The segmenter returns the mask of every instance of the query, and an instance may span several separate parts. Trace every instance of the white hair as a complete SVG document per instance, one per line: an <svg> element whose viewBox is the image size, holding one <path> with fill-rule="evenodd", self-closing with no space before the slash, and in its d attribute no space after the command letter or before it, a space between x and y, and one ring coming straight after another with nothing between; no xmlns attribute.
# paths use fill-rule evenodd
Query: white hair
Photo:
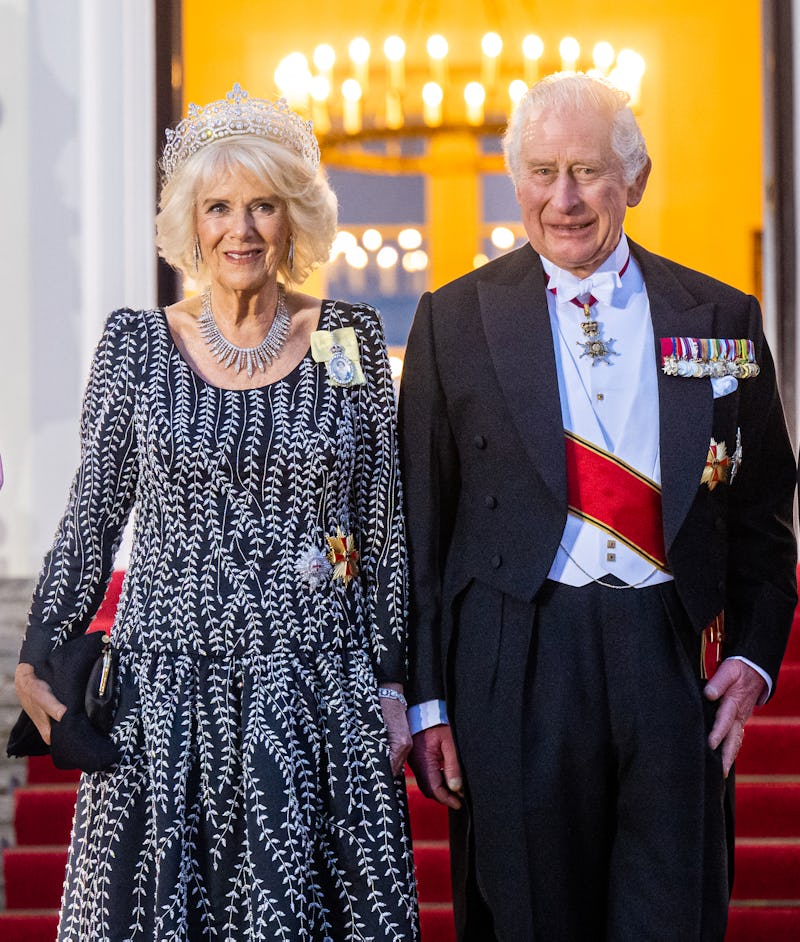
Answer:
<svg viewBox="0 0 800 942"><path fill-rule="evenodd" d="M156 225L158 253L171 265L202 284L209 278L204 263L195 273L193 254L196 235L195 216L197 193L208 180L220 173L242 170L265 182L278 197L285 201L290 232L294 239L294 258L291 267L286 257L280 262L279 273L286 284L302 283L314 268L328 260L337 225L338 205L323 170L313 170L308 163L280 143L253 135L220 139L203 147L185 161L162 187Z"/></svg>
<svg viewBox="0 0 800 942"><path fill-rule="evenodd" d="M611 146L621 161L626 184L631 184L648 163L649 157L643 135L629 105L629 95L606 80L575 72L559 72L546 77L531 87L513 112L503 139L503 145L507 169L515 185L518 185L521 170L520 159L523 132L533 113L550 108L570 112L579 112L590 110L607 118L610 126Z"/></svg>

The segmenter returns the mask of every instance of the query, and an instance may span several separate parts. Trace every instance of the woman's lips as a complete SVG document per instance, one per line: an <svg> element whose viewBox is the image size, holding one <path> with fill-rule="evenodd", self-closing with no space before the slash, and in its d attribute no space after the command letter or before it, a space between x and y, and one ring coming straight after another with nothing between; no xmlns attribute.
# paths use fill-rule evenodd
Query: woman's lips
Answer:
<svg viewBox="0 0 800 942"><path fill-rule="evenodd" d="M243 251L232 251L230 250L225 252L226 257L236 261L241 260L249 260L256 257L261 254L260 250L254 249L253 250Z"/></svg>

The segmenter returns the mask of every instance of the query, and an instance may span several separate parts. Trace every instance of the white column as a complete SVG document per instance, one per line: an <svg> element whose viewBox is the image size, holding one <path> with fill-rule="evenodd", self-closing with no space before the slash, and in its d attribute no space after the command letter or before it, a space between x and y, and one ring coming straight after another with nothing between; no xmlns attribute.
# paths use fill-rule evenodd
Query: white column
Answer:
<svg viewBox="0 0 800 942"><path fill-rule="evenodd" d="M797 234L800 211L800 55L800 0L762 0L763 45L762 62L764 126L763 135L764 195L763 218L763 306L766 334L775 358L790 432L796 442L800 423L800 261L800 239Z"/></svg>
<svg viewBox="0 0 800 942"><path fill-rule="evenodd" d="M5 209L0 241L5 301L0 332L4 366L0 373L0 446L7 478L0 496L0 575L29 575L37 571L61 513L78 458L78 415L88 364L107 312L118 306L151 307L155 300L155 259L153 221L155 201L154 80L154 17L152 0L0 0L0 33L4 38L4 53L0 60L0 198Z"/></svg>
<svg viewBox="0 0 800 942"><path fill-rule="evenodd" d="M0 203L4 208L5 225L0 226L0 264L2 268L3 298L0 326L3 366L0 370L0 451L3 457L5 484L0 494L0 575L15 574L15 554L21 546L28 554L32 509L31 467L33 462L31 428L32 405L29 395L29 365L31 357L30 304L30 284L27 276L31 237L27 198L29 186L28 142L30 99L27 77L29 65L28 47L29 17L25 0L0 0L0 33L3 37L3 53L0 57ZM32 568L25 564L21 574L27 574Z"/></svg>
<svg viewBox="0 0 800 942"><path fill-rule="evenodd" d="M155 45L153 7L150 2L123 0L80 0L80 176L82 183L81 211L84 234L81 246L80 269L84 333L84 364L86 368L106 315L117 306L139 307L152 306L155 300L155 259L153 238L155 206L154 71Z"/></svg>

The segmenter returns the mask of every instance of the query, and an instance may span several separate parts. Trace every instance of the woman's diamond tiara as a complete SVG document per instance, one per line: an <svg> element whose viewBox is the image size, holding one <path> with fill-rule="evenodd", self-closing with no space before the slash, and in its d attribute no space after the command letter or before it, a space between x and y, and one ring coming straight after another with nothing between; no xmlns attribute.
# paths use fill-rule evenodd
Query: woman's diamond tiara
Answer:
<svg viewBox="0 0 800 942"><path fill-rule="evenodd" d="M306 121L290 109L285 99L281 98L274 101L252 98L236 83L225 99L212 102L204 106L190 104L187 117L180 121L175 128L166 130L166 142L162 157L162 169L167 180L192 155L205 145L224 138L245 135L255 135L284 144L307 162L315 172L320 162L320 150L310 121Z"/></svg>

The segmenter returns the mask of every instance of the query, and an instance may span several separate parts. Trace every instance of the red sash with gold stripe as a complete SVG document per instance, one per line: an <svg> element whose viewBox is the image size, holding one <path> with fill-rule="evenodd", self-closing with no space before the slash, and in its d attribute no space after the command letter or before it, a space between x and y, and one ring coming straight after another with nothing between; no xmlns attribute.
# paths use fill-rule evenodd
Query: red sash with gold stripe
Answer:
<svg viewBox="0 0 800 942"><path fill-rule="evenodd" d="M572 514L597 526L612 535L661 570L668 571L663 533L662 507L660 486L617 457L569 431L565 431L568 507Z"/></svg>

